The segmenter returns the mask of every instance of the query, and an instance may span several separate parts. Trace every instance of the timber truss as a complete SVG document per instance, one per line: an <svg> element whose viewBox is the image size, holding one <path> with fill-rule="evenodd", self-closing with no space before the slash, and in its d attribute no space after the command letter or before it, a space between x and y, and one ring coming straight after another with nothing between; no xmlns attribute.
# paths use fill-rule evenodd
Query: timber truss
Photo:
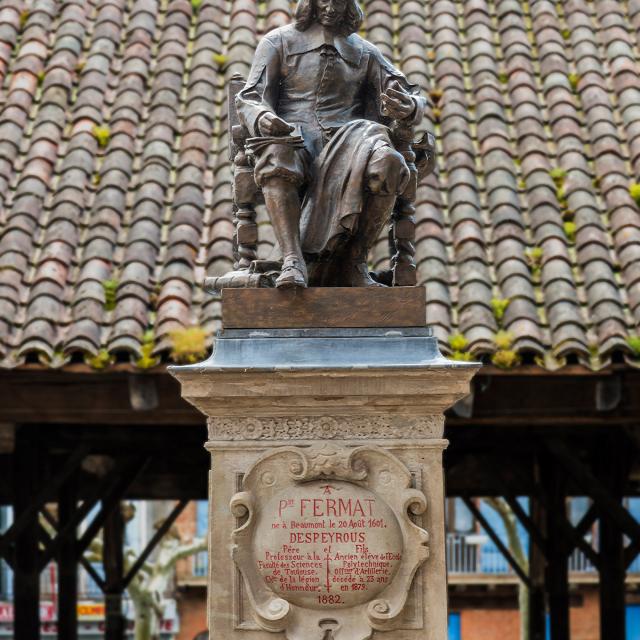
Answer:
<svg viewBox="0 0 640 640"><path fill-rule="evenodd" d="M55 561L58 567L58 637L73 640L77 638L78 565L82 566L105 595L105 640L120 640L124 637L126 621L122 609L123 593L189 502L187 498L180 498L131 567L125 570L124 555L124 522L120 503L130 492L135 483L144 475L153 459L153 452L128 451L116 456L96 455L89 443L81 442L64 455L53 472L48 469L49 463L38 430L32 427L22 427L17 430L13 458L13 492L14 522L0 537L0 556L14 571L14 635L22 640L40 639L39 602L40 574L50 562ZM101 530L103 539L103 577L84 555ZM95 480L90 487L82 487L81 475L86 476L86 466L93 469Z"/></svg>

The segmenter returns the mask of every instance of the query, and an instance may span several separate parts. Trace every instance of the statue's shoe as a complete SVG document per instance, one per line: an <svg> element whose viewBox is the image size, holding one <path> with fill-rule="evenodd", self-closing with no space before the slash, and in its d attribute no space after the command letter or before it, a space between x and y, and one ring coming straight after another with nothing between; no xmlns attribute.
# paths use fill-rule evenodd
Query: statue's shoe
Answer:
<svg viewBox="0 0 640 640"><path fill-rule="evenodd" d="M384 287L387 286L373 279L367 267L366 263L356 263L350 265L347 267L343 286L356 287Z"/></svg>
<svg viewBox="0 0 640 640"><path fill-rule="evenodd" d="M302 288L307 288L307 272L305 262L295 257L290 257L285 259L282 268L280 276L276 280L275 284L276 288L293 288L297 287Z"/></svg>

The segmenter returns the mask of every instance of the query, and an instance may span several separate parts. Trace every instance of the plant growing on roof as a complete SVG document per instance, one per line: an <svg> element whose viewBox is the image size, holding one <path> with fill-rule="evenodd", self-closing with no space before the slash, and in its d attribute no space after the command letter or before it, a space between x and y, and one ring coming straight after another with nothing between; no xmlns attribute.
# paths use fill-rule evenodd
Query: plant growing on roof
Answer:
<svg viewBox="0 0 640 640"><path fill-rule="evenodd" d="M498 298L496 297L491 299L491 306L495 318L500 324L508 307L511 301L511 298Z"/></svg>
<svg viewBox="0 0 640 640"><path fill-rule="evenodd" d="M20 26L23 29L30 15L30 10L26 9L20 12L19 20Z"/></svg>
<svg viewBox="0 0 640 640"><path fill-rule="evenodd" d="M571 221L566 221L563 225L563 229L565 234L567 238L570 243L574 243L576 238L577 226L575 222Z"/></svg>
<svg viewBox="0 0 640 640"><path fill-rule="evenodd" d="M103 348L94 356L87 355L85 358L85 362L90 368L97 370L104 370L114 362L114 358L107 350Z"/></svg>
<svg viewBox="0 0 640 640"><path fill-rule="evenodd" d="M219 67L217 68L222 68L226 63L228 58L227 57L227 56L221 53L213 53L212 58L213 62Z"/></svg>
<svg viewBox="0 0 640 640"><path fill-rule="evenodd" d="M102 284L104 292L104 309L107 311L111 311L115 309L116 303L116 295L119 282L115 279L108 279L103 281L102 280Z"/></svg>
<svg viewBox="0 0 640 640"><path fill-rule="evenodd" d="M576 92L577 90L580 77L577 73L570 73L568 77L568 79L573 91Z"/></svg>
<svg viewBox="0 0 640 640"><path fill-rule="evenodd" d="M540 274L542 262L542 259L544 255L544 251L542 247L535 246L525 250L525 256L529 265L531 272L533 278L538 278Z"/></svg>
<svg viewBox="0 0 640 640"><path fill-rule="evenodd" d="M636 335L628 336L626 341L628 346L630 347L635 357L640 357L640 336Z"/></svg>
<svg viewBox="0 0 640 640"><path fill-rule="evenodd" d="M630 195L637 205L640 206L640 184L634 182L630 184L629 191Z"/></svg>
<svg viewBox="0 0 640 640"><path fill-rule="evenodd" d="M549 173L552 179L558 188L563 185L564 181L567 176L567 171L560 167L556 167L551 169Z"/></svg>
<svg viewBox="0 0 640 640"><path fill-rule="evenodd" d="M561 208L566 210L568 206L567 196L565 186L561 185L556 188L556 197L559 204Z"/></svg>
<svg viewBox="0 0 640 640"><path fill-rule="evenodd" d="M432 101L434 105L439 103L443 95L443 90L439 88L435 88L431 90L429 94Z"/></svg>
<svg viewBox="0 0 640 640"><path fill-rule="evenodd" d="M512 333L504 330L500 330L495 334L494 338L494 342L499 350L508 350L512 346L514 337Z"/></svg>
<svg viewBox="0 0 640 640"><path fill-rule="evenodd" d="M100 148L106 148L110 140L111 134L109 126L101 126L95 125L92 130L92 132L97 141Z"/></svg>
<svg viewBox="0 0 640 640"><path fill-rule="evenodd" d="M176 330L170 333L170 338L172 342L171 358L178 363L185 363L192 364L204 358L206 354L206 331L201 327L194 325L195 326L185 327Z"/></svg>
<svg viewBox="0 0 640 640"><path fill-rule="evenodd" d="M467 350L469 344L468 341L463 334L459 333L449 335L448 342L452 350L457 351L463 351Z"/></svg>
<svg viewBox="0 0 640 640"><path fill-rule="evenodd" d="M191 0L191 5L194 12L197 12L200 8L202 4L202 0Z"/></svg>
<svg viewBox="0 0 640 640"><path fill-rule="evenodd" d="M567 28L566 28L561 31L561 34L564 40L569 40L571 36L571 30Z"/></svg>
<svg viewBox="0 0 640 640"><path fill-rule="evenodd" d="M516 366L520 363L521 359L518 353L512 349L499 349L492 355L491 360L494 365L503 369L510 369Z"/></svg>
<svg viewBox="0 0 640 640"><path fill-rule="evenodd" d="M462 333L456 333L449 336L448 341L450 347L452 351L451 356L452 360L465 361L472 361L472 354L468 352L469 342Z"/></svg>
<svg viewBox="0 0 640 640"><path fill-rule="evenodd" d="M464 361L468 362L473 360L473 356L469 351L465 352L455 351L451 353L451 358L456 361Z"/></svg>
<svg viewBox="0 0 640 640"><path fill-rule="evenodd" d="M136 366L141 369L148 369L158 365L160 361L159 357L153 355L153 351L155 346L154 337L154 333L152 329L148 329L143 335L142 341L140 349L141 356L136 362Z"/></svg>

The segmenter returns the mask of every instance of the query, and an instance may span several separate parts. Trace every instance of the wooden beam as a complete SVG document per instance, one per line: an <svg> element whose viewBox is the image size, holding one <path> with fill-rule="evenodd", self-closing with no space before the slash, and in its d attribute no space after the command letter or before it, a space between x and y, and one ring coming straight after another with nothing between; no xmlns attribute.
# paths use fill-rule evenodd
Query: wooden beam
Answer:
<svg viewBox="0 0 640 640"><path fill-rule="evenodd" d="M102 527L110 514L116 507L129 486L148 464L149 458L130 461L114 476L114 471L111 472L111 481L109 486L102 498L102 506L79 540L77 549L79 554L83 554Z"/></svg>
<svg viewBox="0 0 640 640"><path fill-rule="evenodd" d="M205 418L192 406L181 398L179 383L167 373L165 366L144 374L157 375L159 405L156 409L132 413L130 406L128 379L130 375L140 374L132 366L116 366L97 375L82 365L79 372L73 372L74 366L62 372L43 368L32 370L15 369L10 371L0 371L0 422L48 424L119 425L131 431L148 431L140 426L181 425L185 431L195 427L204 428Z"/></svg>
<svg viewBox="0 0 640 640"><path fill-rule="evenodd" d="M600 559L599 570L600 637L609 640L626 640L626 617L625 584L626 572L624 538L623 532L616 521L611 517L610 511L602 512L599 522L599 555ZM622 505L623 494L629 469L627 452L629 446L613 434L601 442L598 473L608 494L620 509L625 509Z"/></svg>
<svg viewBox="0 0 640 640"><path fill-rule="evenodd" d="M126 589L132 580L161 540L188 504L189 500L180 500L174 507L169 515L158 529L123 579L122 590Z"/></svg>
<svg viewBox="0 0 640 640"><path fill-rule="evenodd" d="M640 552L640 540L638 540L629 544L624 551L624 558L625 568L628 570L630 566L634 561Z"/></svg>
<svg viewBox="0 0 640 640"><path fill-rule="evenodd" d="M564 465L566 469L577 483L581 486L585 493L595 501L598 509L607 514L626 535L633 541L640 539L640 525L627 511L620 503L614 500L607 488L597 479L587 466L583 464L561 440L554 438L546 441L548 448Z"/></svg>
<svg viewBox="0 0 640 640"><path fill-rule="evenodd" d="M592 504L579 522L574 528L577 535L583 538L590 529L591 529L598 518L598 512L594 504Z"/></svg>
<svg viewBox="0 0 640 640"><path fill-rule="evenodd" d="M14 600L14 635L21 640L40 640L39 588L40 567L39 560L39 526L37 509L33 508L34 496L38 497L42 495L39 485L39 474L41 467L40 450L37 435L29 428L21 427L17 430L16 439L13 491L14 495L14 512L19 523L19 535L15 537L13 562Z"/></svg>
<svg viewBox="0 0 640 640"><path fill-rule="evenodd" d="M36 493L31 495L23 513L16 517L13 523L0 540L0 558L6 553L10 545L14 543L25 527L29 526L34 517L37 521L37 513L47 502L55 498L56 493L62 485L78 467L88 450L86 445L79 445L68 457L62 469L52 478L47 481L46 486L42 488ZM16 466L20 466L15 458Z"/></svg>
<svg viewBox="0 0 640 640"><path fill-rule="evenodd" d="M577 548L587 557L594 567L598 568L599 564L599 556L595 549L584 539L584 534L580 535L575 527L572 526L569 520L565 517L559 520L555 523L560 530L565 539L565 550L567 557L571 555L573 551Z"/></svg>
<svg viewBox="0 0 640 640"><path fill-rule="evenodd" d="M530 587L530 581L528 576L499 537L473 501L467 496L463 496L462 499L467 507L473 514L487 534L502 554L506 560L523 583Z"/></svg>
<svg viewBox="0 0 640 640"><path fill-rule="evenodd" d="M531 585L529 589L529 618L528 622L529 640L546 640L546 614L544 586L545 565L546 557L538 544L529 544L529 575ZM540 532L541 538L546 530L545 513L538 497L530 496L530 508L532 529ZM536 463L534 463L532 471L536 474ZM545 550L547 545L545 539Z"/></svg>
<svg viewBox="0 0 640 640"><path fill-rule="evenodd" d="M89 574L94 580L99 588L104 592L104 580L95 570L85 557L81 554L76 554L76 560ZM45 544L45 548L49 549L48 544L60 543L60 533L57 534L56 538L52 541L48 534L41 528L41 542ZM45 508L41 513L57 533L59 530L59 524L47 509ZM48 539L43 539L45 535ZM75 543L75 538L72 539ZM75 515L73 519L75 520Z"/></svg>
<svg viewBox="0 0 640 640"><path fill-rule="evenodd" d="M46 542L42 556L41 567L44 568L53 558L64 541L70 538L76 539L77 528L85 518L100 501L115 491L116 496L120 490L120 484L128 479L132 468L136 475L140 472L130 461L125 460L120 462L95 488L91 494L75 511L68 522L58 528L56 521L52 522L48 517L49 522L57 530L57 534L53 540ZM86 546L78 545L77 553L80 557L99 530L101 525L94 524L95 520L89 526L94 533L86 543L87 529L81 543ZM103 515L102 523L106 516ZM47 511L43 510L43 516Z"/></svg>
<svg viewBox="0 0 640 640"><path fill-rule="evenodd" d="M521 525L526 529L535 545L536 545L543 555L546 556L546 548L547 544L543 535L536 525L532 518L527 514L514 496L505 493L504 498Z"/></svg>
<svg viewBox="0 0 640 640"><path fill-rule="evenodd" d="M566 488L565 479L556 460L546 456L541 461L541 480L545 496L546 521L547 528L546 537L548 544L547 562L545 574L545 589L547 593L549 614L550 640L570 640L568 568L567 547L564 528L557 528L557 522L566 522Z"/></svg>
<svg viewBox="0 0 640 640"><path fill-rule="evenodd" d="M58 573L58 636L67 640L78 640L78 620L77 613L78 591L78 574L76 544L76 531L74 526L71 535L64 538L58 549L57 557ZM58 524L60 529L65 528L67 524L73 522L77 506L76 487L77 479L74 473L60 488L58 503Z"/></svg>
<svg viewBox="0 0 640 640"><path fill-rule="evenodd" d="M83 555L79 555L79 562L81 565L87 572L96 583L97 585L104 594L106 587L104 579L99 575L95 569L87 559Z"/></svg>
<svg viewBox="0 0 640 640"><path fill-rule="evenodd" d="M599 531L600 557L599 569L600 575L599 587L600 609L600 637L609 640L625 640L626 634L625 625L625 588L626 566L624 554L624 545L622 532L610 518L603 517L600 521Z"/></svg>
<svg viewBox="0 0 640 640"><path fill-rule="evenodd" d="M126 621L122 608L122 598L123 592L122 585L124 566L124 522L119 500L116 507L110 510L103 529L103 562L105 578L105 640L123 640L126 629Z"/></svg>

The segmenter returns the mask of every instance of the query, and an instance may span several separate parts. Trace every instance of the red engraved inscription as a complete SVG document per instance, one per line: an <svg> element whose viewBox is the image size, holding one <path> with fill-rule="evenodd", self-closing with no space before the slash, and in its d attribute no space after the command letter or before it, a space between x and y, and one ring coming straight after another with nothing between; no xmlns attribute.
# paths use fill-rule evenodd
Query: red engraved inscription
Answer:
<svg viewBox="0 0 640 640"><path fill-rule="evenodd" d="M259 519L254 536L254 550L259 572L271 590L295 604L315 608L348 607L371 600L389 585L402 559L402 534L395 515L385 501L370 491L352 483L340 481L317 481L294 486L283 491L260 509Z"/></svg>

